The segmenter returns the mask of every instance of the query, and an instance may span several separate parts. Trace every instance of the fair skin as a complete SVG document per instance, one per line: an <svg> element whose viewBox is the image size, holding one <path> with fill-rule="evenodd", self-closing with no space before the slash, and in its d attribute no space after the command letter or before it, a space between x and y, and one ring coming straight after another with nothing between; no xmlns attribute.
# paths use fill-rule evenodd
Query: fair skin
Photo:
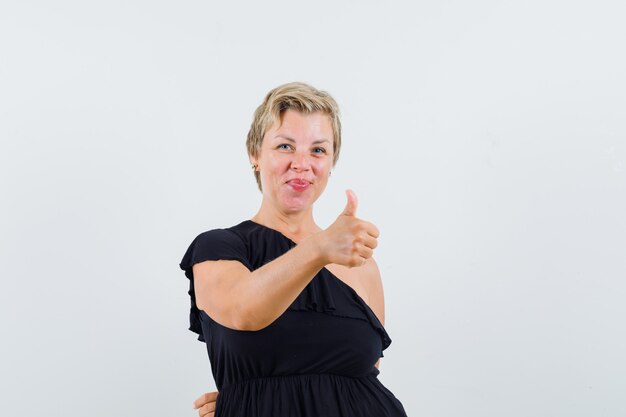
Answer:
<svg viewBox="0 0 626 417"><path fill-rule="evenodd" d="M199 307L220 324L233 329L255 331L268 326L286 310L316 274L324 267L355 290L384 324L384 302L382 285L378 268L372 257L373 251L377 247L378 229L373 224L356 217L357 202L356 195L350 190L346 191L347 201L345 208L332 225L325 229L318 226L313 219L313 205L325 189L333 161L333 133L330 118L322 112L307 114L288 109L277 122L266 131L258 156L249 158L260 172L263 194L261 207L252 220L280 232L298 244L290 251L252 272L238 261L204 261L193 266L196 301ZM213 417L217 392L202 394L193 404L201 417Z"/></svg>

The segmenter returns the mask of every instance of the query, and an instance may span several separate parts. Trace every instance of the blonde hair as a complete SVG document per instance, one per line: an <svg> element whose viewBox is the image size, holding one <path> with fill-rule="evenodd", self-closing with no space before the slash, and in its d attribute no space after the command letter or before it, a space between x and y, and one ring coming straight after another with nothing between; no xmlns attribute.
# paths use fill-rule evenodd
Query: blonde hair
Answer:
<svg viewBox="0 0 626 417"><path fill-rule="evenodd" d="M282 115L285 111L291 109L306 114L321 112L329 116L333 132L333 167L337 161L341 145L341 127L338 104L327 92L318 90L307 84L299 82L293 82L276 87L269 92L260 106L256 109L250 129L247 136L246 144L248 155L254 158L258 158L265 133ZM255 169L254 174L259 190L262 191L260 173Z"/></svg>

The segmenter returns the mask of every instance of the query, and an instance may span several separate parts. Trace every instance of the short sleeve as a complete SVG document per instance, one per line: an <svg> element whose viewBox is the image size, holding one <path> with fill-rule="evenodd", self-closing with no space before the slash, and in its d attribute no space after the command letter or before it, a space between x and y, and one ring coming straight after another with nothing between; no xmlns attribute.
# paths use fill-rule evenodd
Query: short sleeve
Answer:
<svg viewBox="0 0 626 417"><path fill-rule="evenodd" d="M189 289L188 293L191 299L190 318L190 325L189 329L199 335L198 340L205 341L203 335L199 316L200 312L197 307L196 302L192 267L197 263L210 260L235 260L240 262L249 269L252 269L249 262L248 251L244 242L236 233L226 229L216 229L199 234L192 242L183 257L179 265L189 280Z"/></svg>

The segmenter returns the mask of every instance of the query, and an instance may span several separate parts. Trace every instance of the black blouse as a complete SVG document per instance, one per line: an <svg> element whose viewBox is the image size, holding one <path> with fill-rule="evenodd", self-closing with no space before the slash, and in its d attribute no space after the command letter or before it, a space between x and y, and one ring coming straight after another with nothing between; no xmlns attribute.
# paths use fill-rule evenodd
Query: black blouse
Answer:
<svg viewBox="0 0 626 417"><path fill-rule="evenodd" d="M213 375L219 392L215 417L305 417L406 416L401 403L378 380L379 371L373 366L391 342L386 331L371 309L353 289L324 268L316 275L284 313L268 326L258 331L240 331L220 325L196 306L192 266L197 263L209 260L237 260L252 271L280 256L297 245L278 231L248 220L230 228L207 231L197 236L190 245L180 264L190 282L189 294L191 298L190 329L199 335L198 339L206 343Z"/></svg>

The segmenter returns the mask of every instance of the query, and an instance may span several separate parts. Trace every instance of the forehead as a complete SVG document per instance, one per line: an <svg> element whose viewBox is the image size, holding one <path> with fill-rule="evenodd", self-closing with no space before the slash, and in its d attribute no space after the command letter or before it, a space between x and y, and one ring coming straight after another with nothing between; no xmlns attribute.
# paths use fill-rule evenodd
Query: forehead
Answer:
<svg viewBox="0 0 626 417"><path fill-rule="evenodd" d="M327 140L332 141L333 133L331 120L329 115L323 112L303 113L292 109L288 109L281 114L280 119L275 121L268 129L265 136L271 139L281 135L285 135L295 139Z"/></svg>

